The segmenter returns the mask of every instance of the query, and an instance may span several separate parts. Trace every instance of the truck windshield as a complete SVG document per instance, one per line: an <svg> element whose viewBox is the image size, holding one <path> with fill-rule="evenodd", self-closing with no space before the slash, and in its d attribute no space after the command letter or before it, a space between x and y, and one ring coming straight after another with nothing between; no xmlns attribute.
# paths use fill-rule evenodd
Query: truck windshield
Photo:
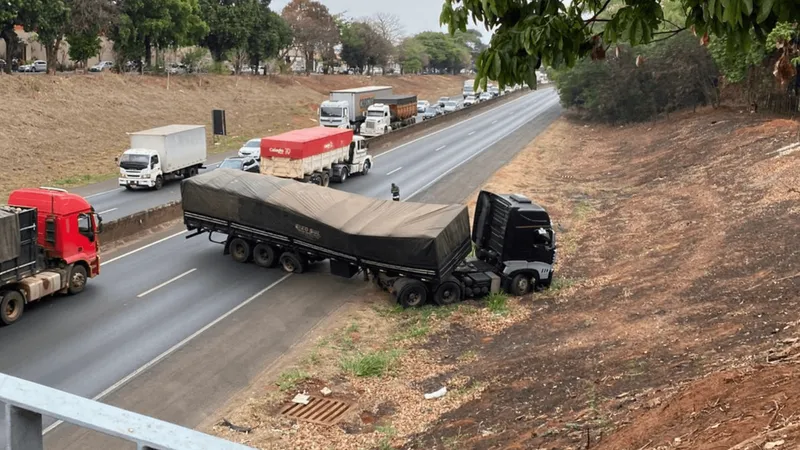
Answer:
<svg viewBox="0 0 800 450"><path fill-rule="evenodd" d="M335 118L342 117L343 113L343 109L335 107L323 107L320 111L321 117L328 117Z"/></svg>
<svg viewBox="0 0 800 450"><path fill-rule="evenodd" d="M382 117L384 116L384 112L382 111L368 111L367 117Z"/></svg>
<svg viewBox="0 0 800 450"><path fill-rule="evenodd" d="M139 170L147 168L149 165L150 158L148 155L128 154L123 154L120 160L120 167L124 169L137 169Z"/></svg>

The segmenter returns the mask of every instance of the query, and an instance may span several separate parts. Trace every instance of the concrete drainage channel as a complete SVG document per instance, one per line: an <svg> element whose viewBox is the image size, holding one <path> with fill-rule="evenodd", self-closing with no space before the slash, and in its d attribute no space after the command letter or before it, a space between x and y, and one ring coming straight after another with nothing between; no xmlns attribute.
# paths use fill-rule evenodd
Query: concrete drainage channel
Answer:
<svg viewBox="0 0 800 450"><path fill-rule="evenodd" d="M154 228L177 220L182 217L182 209L180 201L175 201L105 223L100 238L102 247L108 248L119 242L133 237ZM398 141L419 135L438 127L471 117L482 111L504 103L525 94L528 90L525 89L491 100L433 119L415 124L392 132L387 134L369 139L370 147L374 155L380 154L391 146L401 144Z"/></svg>

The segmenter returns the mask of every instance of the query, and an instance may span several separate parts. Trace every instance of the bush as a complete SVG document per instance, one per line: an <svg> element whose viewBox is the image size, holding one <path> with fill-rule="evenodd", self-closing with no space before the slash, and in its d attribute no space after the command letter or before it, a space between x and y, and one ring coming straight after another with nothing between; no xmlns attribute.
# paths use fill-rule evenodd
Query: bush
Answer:
<svg viewBox="0 0 800 450"><path fill-rule="evenodd" d="M572 109L591 120L614 122L633 122L651 119L660 114L698 105L718 104L718 91L717 86L718 70L707 49L699 45L696 39L689 32L683 32L673 38L641 48L641 53L637 54L627 47L621 47L618 57L611 49L607 58L601 61L583 60L571 69L558 72L554 78L564 107ZM640 67L636 66L637 55L642 55L644 60Z"/></svg>
<svg viewBox="0 0 800 450"><path fill-rule="evenodd" d="M364 354L360 353L342 358L340 365L343 371L359 377L378 377L382 376L388 371L393 368L400 353L392 349L392 351L377 351Z"/></svg>

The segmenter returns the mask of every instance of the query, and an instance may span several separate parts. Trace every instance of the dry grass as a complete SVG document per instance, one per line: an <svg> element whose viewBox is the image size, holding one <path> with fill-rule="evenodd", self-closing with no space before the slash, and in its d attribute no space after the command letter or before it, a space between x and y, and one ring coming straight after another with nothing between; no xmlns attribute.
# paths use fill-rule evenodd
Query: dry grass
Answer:
<svg viewBox="0 0 800 450"><path fill-rule="evenodd" d="M47 184L68 187L94 182L115 176L114 158L125 149L128 139L125 133L172 123L195 123L210 126L212 109L226 109L229 136L210 148L211 152L232 150L249 138L290 129L314 126L317 106L330 90L375 84L393 86L398 93L415 93L422 99L453 95L461 90L464 78L441 76L369 77L351 76L273 77L232 77L228 76L172 77L168 91L166 78L103 74L96 76L22 76L4 77L0 87L0 96L3 100L0 118L0 192L3 197L14 188Z"/></svg>

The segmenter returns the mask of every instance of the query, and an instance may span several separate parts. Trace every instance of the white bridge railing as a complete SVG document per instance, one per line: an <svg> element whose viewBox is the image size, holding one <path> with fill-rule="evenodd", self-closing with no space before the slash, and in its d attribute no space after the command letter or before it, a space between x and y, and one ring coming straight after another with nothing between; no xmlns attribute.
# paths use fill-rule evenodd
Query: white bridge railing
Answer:
<svg viewBox="0 0 800 450"><path fill-rule="evenodd" d="M104 404L4 374L0 374L0 402L5 404L5 442L0 442L0 448L7 450L43 450L43 416L47 416L105 434L136 443L138 450L253 450L252 448L149 417Z"/></svg>

